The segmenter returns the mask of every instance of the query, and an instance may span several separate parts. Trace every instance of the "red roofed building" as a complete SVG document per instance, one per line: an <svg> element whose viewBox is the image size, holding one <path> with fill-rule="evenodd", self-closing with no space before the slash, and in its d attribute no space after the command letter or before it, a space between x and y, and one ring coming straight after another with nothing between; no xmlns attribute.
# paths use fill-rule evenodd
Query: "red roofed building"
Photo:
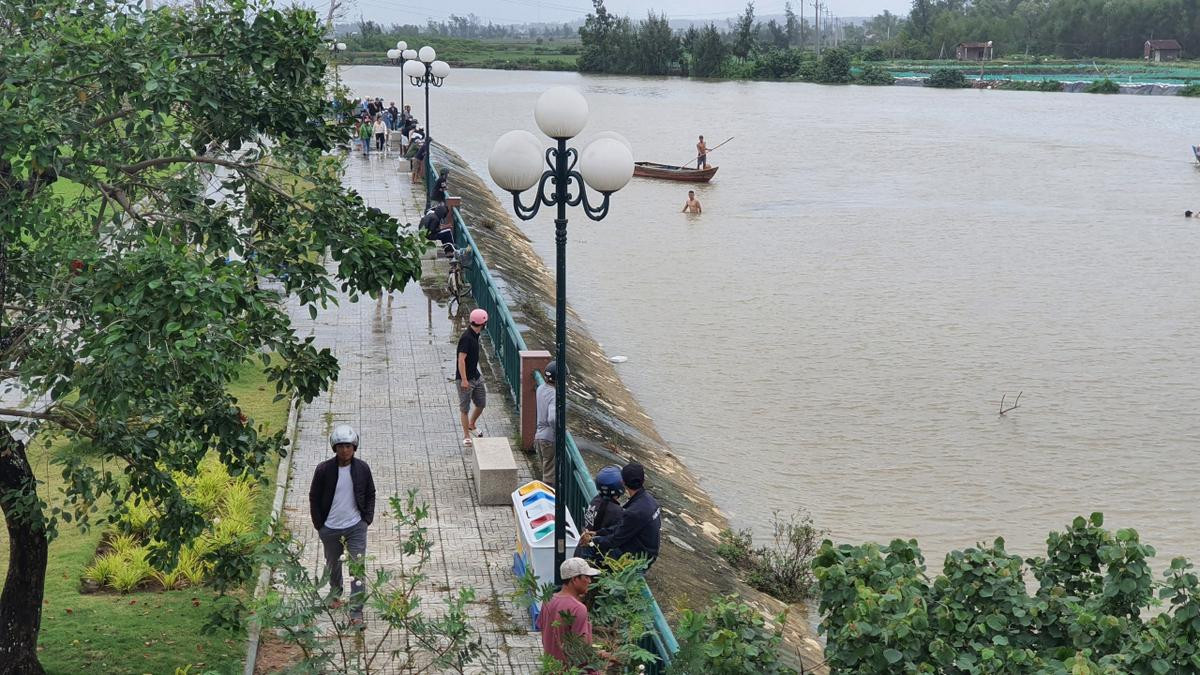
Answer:
<svg viewBox="0 0 1200 675"><path fill-rule="evenodd" d="M1168 61L1180 59L1182 50L1180 43L1173 39L1168 39L1164 40L1147 40L1144 45L1144 59L1152 61Z"/></svg>

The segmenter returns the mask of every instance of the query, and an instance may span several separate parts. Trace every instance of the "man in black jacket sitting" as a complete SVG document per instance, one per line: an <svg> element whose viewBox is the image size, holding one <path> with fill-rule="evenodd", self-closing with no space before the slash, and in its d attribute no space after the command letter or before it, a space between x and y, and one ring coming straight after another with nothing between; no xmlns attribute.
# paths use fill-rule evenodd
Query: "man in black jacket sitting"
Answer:
<svg viewBox="0 0 1200 675"><path fill-rule="evenodd" d="M322 542L330 581L330 594L335 598L334 605L339 608L342 601L338 597L344 592L341 556L346 549L353 560L362 561L365 556L367 529L374 517L376 492L369 466L363 461L354 457L359 444L359 436L350 425L340 425L331 432L329 442L336 456L319 464L314 473L309 493L311 518ZM362 626L363 620L363 583L361 574L351 577L351 624Z"/></svg>
<svg viewBox="0 0 1200 675"><path fill-rule="evenodd" d="M622 468L621 473L628 499L623 506L622 517L616 526L608 533L584 532L579 542L583 547L593 543L604 555L617 558L627 553L646 558L650 567L659 554L661 529L661 514L659 506L654 497L644 489L645 476L643 465L636 463L631 463Z"/></svg>

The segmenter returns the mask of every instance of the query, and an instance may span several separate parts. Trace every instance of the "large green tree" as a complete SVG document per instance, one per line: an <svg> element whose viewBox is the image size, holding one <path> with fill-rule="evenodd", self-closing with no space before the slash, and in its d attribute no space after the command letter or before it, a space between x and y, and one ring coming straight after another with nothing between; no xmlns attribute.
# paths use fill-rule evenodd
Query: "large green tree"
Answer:
<svg viewBox="0 0 1200 675"><path fill-rule="evenodd" d="M690 55L691 59L691 74L698 77L714 77L720 74L721 68L727 54L727 49L716 27L710 23L700 33L694 44Z"/></svg>
<svg viewBox="0 0 1200 675"><path fill-rule="evenodd" d="M647 75L666 75L671 73L682 56L681 39L672 32L666 15L658 15L650 12L645 20L639 24L636 37L636 73Z"/></svg>
<svg viewBox="0 0 1200 675"><path fill-rule="evenodd" d="M352 295L401 288L419 272L420 241L399 231L399 223L340 186L340 163L328 153L348 132L330 114L324 42L317 15L304 9L275 10L266 0L227 0L147 11L130 0L24 0L0 3L0 388L6 391L0 410L0 497L10 541L8 573L0 600L0 673L41 673L36 653L48 543L60 524L116 517L134 495L154 501L161 515L154 528L156 555L169 558L176 544L197 535L205 525L172 478L172 471L191 472L207 453L216 452L232 472L256 474L272 455L286 451L282 434L267 436L242 415L226 387L248 360L261 360L281 396L311 400L337 376L337 364L330 351L298 336L285 307L289 301L309 306L313 316L339 287ZM53 435L70 436L73 450L56 458L66 485L62 495L38 497L39 470L28 462L27 445Z"/></svg>

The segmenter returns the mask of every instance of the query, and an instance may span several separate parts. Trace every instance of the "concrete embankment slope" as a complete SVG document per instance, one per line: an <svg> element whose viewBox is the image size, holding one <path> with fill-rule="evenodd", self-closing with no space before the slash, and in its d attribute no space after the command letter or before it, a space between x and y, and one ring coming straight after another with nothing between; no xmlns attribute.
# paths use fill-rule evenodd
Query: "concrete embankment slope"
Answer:
<svg viewBox="0 0 1200 675"><path fill-rule="evenodd" d="M603 465L636 459L647 467L647 484L663 508L662 551L647 580L666 615L673 618L682 609L703 607L712 596L734 593L771 616L782 611L784 604L747 586L716 552L719 532L730 525L694 477L658 434L652 420L634 399L595 340L588 333L580 318L568 307L570 416L569 427L593 473ZM553 350L554 322L554 276L491 191L459 156L439 145L434 152L435 168L451 167L450 193L464 197L461 212L494 277L502 285L509 306L529 348ZM805 608L793 607L785 631L790 652L799 654L808 673L823 660L821 647L807 621ZM538 216L548 226L552 216Z"/></svg>

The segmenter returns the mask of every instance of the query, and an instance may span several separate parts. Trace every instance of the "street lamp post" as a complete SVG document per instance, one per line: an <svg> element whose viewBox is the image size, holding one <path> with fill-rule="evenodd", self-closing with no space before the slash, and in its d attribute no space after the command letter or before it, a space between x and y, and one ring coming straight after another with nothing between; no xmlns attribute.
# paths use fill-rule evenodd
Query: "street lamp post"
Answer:
<svg viewBox="0 0 1200 675"><path fill-rule="evenodd" d="M327 46L332 53L334 61L335 79L335 88L340 88L340 75L338 67L338 53L345 52L348 48L345 42L335 42L331 41Z"/></svg>
<svg viewBox="0 0 1200 675"><path fill-rule="evenodd" d="M535 118L539 128L556 143L546 150L533 134L516 129L499 137L489 158L489 172L497 185L513 194L514 212L523 220L532 220L542 205L557 207L555 222L556 262L556 356L555 447L556 473L554 578L556 586L561 586L560 567L566 556L566 512L565 487L570 479L566 459L566 396L568 379L566 321L566 271L567 207L582 205L587 216L593 220L602 220L608 213L611 194L625 186L633 174L633 154L628 142L616 132L605 132L580 152L567 146L567 141L577 135L587 123L588 104L580 93L568 87L555 87L542 94L535 105ZM530 207L522 204L520 194L537 185L537 192ZM585 185L602 194L602 202L595 207L588 198ZM543 172L543 160L549 168Z"/></svg>
<svg viewBox="0 0 1200 675"><path fill-rule="evenodd" d="M396 43L396 48L387 50L387 57L394 66L397 61L402 71L401 86L401 114L404 110L404 96L405 92L403 71L403 67L406 61L416 57L416 53L409 49L406 41L401 40Z"/></svg>
<svg viewBox="0 0 1200 675"><path fill-rule="evenodd" d="M403 114L405 107L404 101L405 77L403 67L406 62L417 60L418 56L417 51L411 48L408 48L406 43L402 42L398 44L406 44L406 48L402 49L401 58L402 73L401 82L402 103L401 110Z"/></svg>
<svg viewBox="0 0 1200 675"><path fill-rule="evenodd" d="M425 134L427 139L432 137L429 108L429 86L441 87L445 78L450 73L450 66L446 62L437 60L435 50L429 46L423 46L417 54L419 60L412 60L405 64L404 73L413 85L418 87L425 86Z"/></svg>
<svg viewBox="0 0 1200 675"><path fill-rule="evenodd" d="M432 142L431 122L429 107L429 86L441 87L450 70L450 65L443 61L436 60L436 52L431 46L423 46L418 53L418 60L410 61L405 65L405 72L414 86L424 86L425 92L425 142L428 147ZM430 204L430 186L426 184L426 210ZM427 152L423 160L427 163L432 161Z"/></svg>

